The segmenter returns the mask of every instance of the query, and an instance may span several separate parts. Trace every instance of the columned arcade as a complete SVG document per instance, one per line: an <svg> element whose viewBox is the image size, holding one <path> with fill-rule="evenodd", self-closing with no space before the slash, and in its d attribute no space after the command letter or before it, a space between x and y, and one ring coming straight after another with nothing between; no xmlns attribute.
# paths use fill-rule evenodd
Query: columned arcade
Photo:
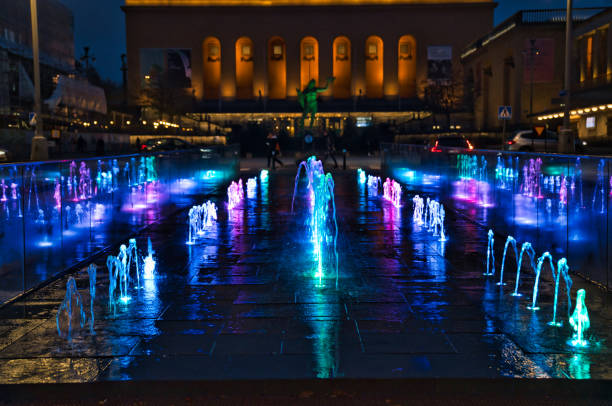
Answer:
<svg viewBox="0 0 612 406"><path fill-rule="evenodd" d="M450 66L459 66L458 59L461 48L491 29L494 2L487 0L301 0L294 1L282 0L127 0L124 9L126 16L130 95L136 95L148 82L144 79L164 74L189 91L196 100L232 102L267 100L295 100L298 91L313 79L321 87L331 75L337 79L321 97L328 100L375 99L416 99L428 82L431 67L430 48L442 48Z"/></svg>

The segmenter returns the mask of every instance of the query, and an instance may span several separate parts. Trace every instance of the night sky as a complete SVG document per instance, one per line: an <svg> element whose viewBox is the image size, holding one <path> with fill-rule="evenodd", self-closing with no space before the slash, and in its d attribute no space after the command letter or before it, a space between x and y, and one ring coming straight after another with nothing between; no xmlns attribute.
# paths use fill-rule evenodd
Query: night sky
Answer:
<svg viewBox="0 0 612 406"><path fill-rule="evenodd" d="M71 8L74 14L75 26L75 53L77 58L81 56L83 47L88 45L91 49L91 54L96 57L95 65L102 78L108 78L118 83L121 79L120 64L120 55L125 52L125 24L124 15L120 7L125 0L60 0ZM564 8L567 0L496 0L499 4L495 11L495 24L499 23L520 9L535 8ZM574 0L574 7L601 7L610 5L610 0Z"/></svg>

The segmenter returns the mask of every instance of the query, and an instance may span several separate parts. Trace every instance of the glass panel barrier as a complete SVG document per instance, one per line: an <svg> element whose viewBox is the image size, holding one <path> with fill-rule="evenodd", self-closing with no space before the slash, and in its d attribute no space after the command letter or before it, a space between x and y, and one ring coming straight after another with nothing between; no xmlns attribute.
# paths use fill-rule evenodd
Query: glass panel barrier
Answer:
<svg viewBox="0 0 612 406"><path fill-rule="evenodd" d="M507 236L513 236L519 245L525 242L531 242L538 256L548 250L556 260L566 256L571 270L603 286L609 287L609 262L610 240L609 215L611 175L610 158L479 150L464 150L440 147L430 148L420 145L383 144L381 148L383 172L399 181L407 188L409 195L419 194L424 197L437 198L449 208L503 237L502 247ZM406 196L405 201L413 197Z"/></svg>
<svg viewBox="0 0 612 406"><path fill-rule="evenodd" d="M44 282L102 250L123 241L143 228L191 205L201 202L235 176L238 170L239 146L225 146L164 153L129 155L59 161L0 165L0 304Z"/></svg>

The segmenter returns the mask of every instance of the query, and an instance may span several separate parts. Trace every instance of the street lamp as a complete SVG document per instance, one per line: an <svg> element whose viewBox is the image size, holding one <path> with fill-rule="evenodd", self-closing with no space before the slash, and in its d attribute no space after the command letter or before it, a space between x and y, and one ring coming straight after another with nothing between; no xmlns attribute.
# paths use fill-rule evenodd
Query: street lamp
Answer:
<svg viewBox="0 0 612 406"><path fill-rule="evenodd" d="M48 147L46 138L43 135L43 122L42 117L41 92L39 53L38 22L37 11L37 0L30 0L32 35L33 70L35 86L34 99L35 121L35 134L31 143L31 160L44 160L48 159Z"/></svg>
<svg viewBox="0 0 612 406"><path fill-rule="evenodd" d="M561 93L564 99L564 104L563 127L560 132L558 147L560 153L575 152L575 144L574 135L570 126L570 106L571 74L572 68L571 63L572 41L572 0L567 0L566 11L565 53L564 89Z"/></svg>

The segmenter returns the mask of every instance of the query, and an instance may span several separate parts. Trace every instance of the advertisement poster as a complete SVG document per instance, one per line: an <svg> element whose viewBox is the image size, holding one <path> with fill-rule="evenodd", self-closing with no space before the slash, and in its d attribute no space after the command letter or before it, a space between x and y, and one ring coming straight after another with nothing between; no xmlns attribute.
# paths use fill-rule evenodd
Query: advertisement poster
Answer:
<svg viewBox="0 0 612 406"><path fill-rule="evenodd" d="M442 82L450 80L452 76L452 46L427 46L428 68L428 80L432 82Z"/></svg>

